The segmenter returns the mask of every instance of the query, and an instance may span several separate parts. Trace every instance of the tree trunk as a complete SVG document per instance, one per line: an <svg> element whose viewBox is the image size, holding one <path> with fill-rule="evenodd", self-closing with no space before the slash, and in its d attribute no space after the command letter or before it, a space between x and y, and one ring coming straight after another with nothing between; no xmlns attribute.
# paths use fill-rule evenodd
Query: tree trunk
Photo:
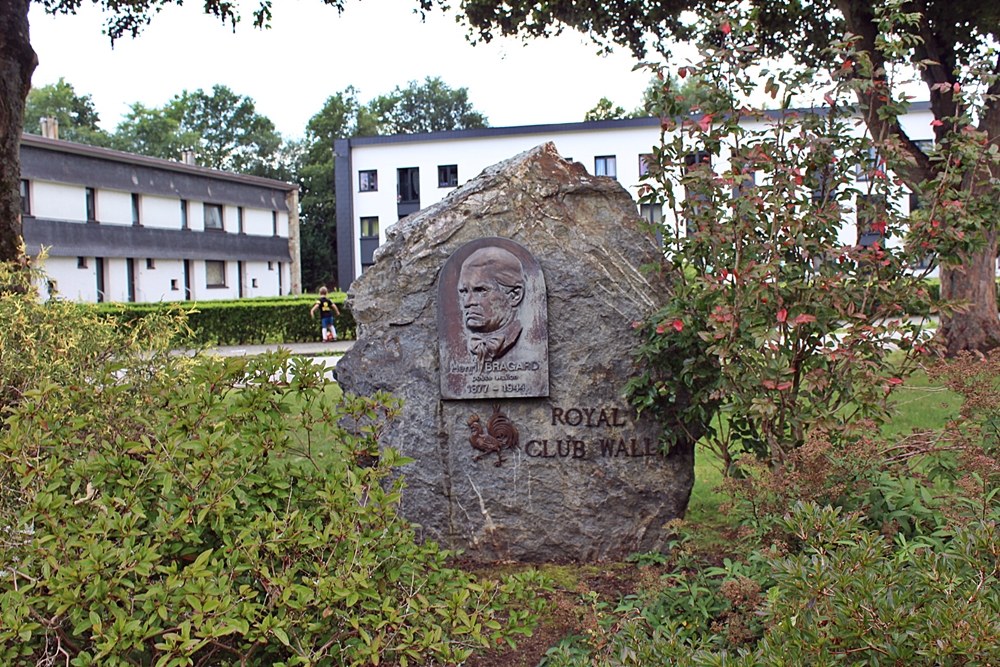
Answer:
<svg viewBox="0 0 1000 667"><path fill-rule="evenodd" d="M37 57L30 44L28 18L29 0L0 0L0 261L13 261L21 258L22 243L19 184L20 180L20 165L19 154L25 104L30 87L31 76L37 64Z"/></svg>
<svg viewBox="0 0 1000 667"><path fill-rule="evenodd" d="M941 296L943 300L964 304L964 308L952 316L943 316L938 331L947 356L952 357L962 351L986 352L1000 346L1000 315L998 315L996 273L997 233L993 230L987 234L987 241L984 248L964 260L962 266L941 270Z"/></svg>

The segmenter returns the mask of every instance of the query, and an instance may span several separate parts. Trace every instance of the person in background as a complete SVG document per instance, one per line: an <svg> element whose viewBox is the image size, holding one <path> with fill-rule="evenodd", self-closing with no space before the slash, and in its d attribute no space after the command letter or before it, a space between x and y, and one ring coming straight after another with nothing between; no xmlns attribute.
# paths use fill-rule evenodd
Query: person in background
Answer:
<svg viewBox="0 0 1000 667"><path fill-rule="evenodd" d="M340 311L334 302L327 297L328 291L325 286L320 288L319 293L319 297L310 310L310 317L314 319L317 308L320 312L321 316L321 334L324 342L332 342L337 340L337 334L334 322L334 317L340 315Z"/></svg>

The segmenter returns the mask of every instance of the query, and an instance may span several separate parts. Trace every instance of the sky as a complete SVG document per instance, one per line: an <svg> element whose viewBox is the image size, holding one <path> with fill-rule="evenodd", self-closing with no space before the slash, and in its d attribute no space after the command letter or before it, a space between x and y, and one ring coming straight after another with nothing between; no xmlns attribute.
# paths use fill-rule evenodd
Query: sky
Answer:
<svg viewBox="0 0 1000 667"><path fill-rule="evenodd" d="M272 120L284 138L302 138L307 121L320 110L328 97L354 85L362 102L429 76L439 76L450 88L466 88L474 109L486 115L492 127L583 121L585 113L603 96L630 110L638 106L651 75L645 71L632 71L637 61L624 49L602 57L588 38L572 30L549 40L496 39L490 43L471 46L453 15L431 12L424 23L413 12L417 0L348 0L343 14L317 0L280 0L273 5L272 29L263 31L253 28L248 4L236 32L204 13L198 3L167 6L137 38L122 37L112 48L102 30L103 16L87 2L76 16L50 16L36 3L30 3L30 38L40 61L31 81L36 88L65 79L79 95L90 95L105 130L112 131L134 102L158 108L183 90L210 89L218 83L254 100L258 112Z"/></svg>

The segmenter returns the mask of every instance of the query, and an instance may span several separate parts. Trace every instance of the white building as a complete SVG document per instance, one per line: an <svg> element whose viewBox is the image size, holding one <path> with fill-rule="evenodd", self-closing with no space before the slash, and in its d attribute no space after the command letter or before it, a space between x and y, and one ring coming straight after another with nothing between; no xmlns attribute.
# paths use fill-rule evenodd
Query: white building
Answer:
<svg viewBox="0 0 1000 667"><path fill-rule="evenodd" d="M275 180L234 174L181 163L27 134L21 141L21 186L23 233L28 255L36 259L45 250L42 267L48 276L51 295L87 302L115 301L142 302L227 299L300 293L297 185Z"/></svg>
<svg viewBox="0 0 1000 667"><path fill-rule="evenodd" d="M375 249L385 241L386 228L404 216L438 202L457 186L475 177L485 168L550 140L564 158L582 163L593 174L615 177L637 199L644 159L659 142L661 127L658 117L547 125L492 128L423 134L353 138L335 141L338 262L339 284L343 290L372 262ZM933 137L929 104L913 104L902 125L914 140L932 141ZM841 239L846 245L859 242L859 231L853 222L842 230ZM639 211L646 219L659 220L663 213L645 207Z"/></svg>

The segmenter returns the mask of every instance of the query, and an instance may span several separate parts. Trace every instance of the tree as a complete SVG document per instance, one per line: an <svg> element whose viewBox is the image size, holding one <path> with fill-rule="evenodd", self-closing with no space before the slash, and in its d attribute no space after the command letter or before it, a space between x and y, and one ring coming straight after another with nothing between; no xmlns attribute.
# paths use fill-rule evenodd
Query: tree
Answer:
<svg viewBox="0 0 1000 667"><path fill-rule="evenodd" d="M186 135L182 132L180 120L167 113L166 109L152 108L137 102L131 105L131 110L119 124L112 138L113 146L117 149L138 154L169 159L180 159L184 151L197 145L198 137L191 135Z"/></svg>
<svg viewBox="0 0 1000 667"><path fill-rule="evenodd" d="M439 78L428 77L422 85L411 81L406 88L398 86L391 92L377 96L365 105L360 102L356 88L350 87L329 97L322 108L308 123L301 159L297 164L298 181L301 187L301 249L304 285L309 289L336 285L336 207L334 185L335 158L333 148L335 139L354 136L370 136L390 134L404 134L486 127L486 117L472 108L466 88L452 89Z"/></svg>
<svg viewBox="0 0 1000 667"><path fill-rule="evenodd" d="M1000 37L1000 6L975 0L902 4L894 0L883 0L881 7L904 7L911 21L893 34L884 33L874 4L863 0L750 0L756 26L755 53L762 58L792 54L802 63L858 73L885 72L890 57L882 46L891 41L897 53L920 71L936 120L937 142L946 144L964 124L959 119L968 100L961 92L979 84L986 92L972 116L976 119L974 127L991 146L1000 142L1000 58L989 50ZM557 0L541 4L525 0L513 0L500 4L490 0L469 0L461 5L468 23L481 40L488 41L495 35L551 36L568 26L593 36L601 43L625 45L639 57L654 49L665 52L668 40L717 39L725 22L718 23L707 34L681 17L686 10L708 16L718 10L718 4L709 0L662 0L658 2L587 0ZM943 316L940 328L950 355L962 350L988 350L1000 345L1000 327L996 299L997 221L980 228L976 243L960 250L957 265L942 264L942 298L967 302L967 311ZM895 92L879 86L858 86L856 95L873 136L890 137L901 145L908 157L894 168L915 193L942 178L949 165L931 159L911 140L897 115L882 113ZM853 34L858 61L831 61L827 47L832 37ZM990 197L988 181L998 175L989 169L962 184L967 195Z"/></svg>
<svg viewBox="0 0 1000 667"><path fill-rule="evenodd" d="M311 118L307 125L302 158L297 171L301 192L300 204L301 212L300 222L302 273L302 282L306 290L314 290L323 285L330 287L336 284L337 276L336 252L336 214L334 180L335 158L333 148L335 139L371 132L371 117L362 113L362 105L358 102L356 89L350 87L329 97L320 111ZM359 125L366 125L363 132Z"/></svg>
<svg viewBox="0 0 1000 667"><path fill-rule="evenodd" d="M210 94L201 89L192 92L182 91L159 109L145 107L137 102L116 131L115 144L120 149L166 159L178 159L184 150L194 150L199 165L238 173L274 177L281 171L280 160L282 141L272 121L256 112L254 101L250 97L240 96L224 85L214 85Z"/></svg>
<svg viewBox="0 0 1000 667"><path fill-rule="evenodd" d="M468 99L467 88L452 89L438 77L427 77L421 85L411 80L405 89L398 86L390 93L374 98L366 107L367 114L359 114L359 120L370 114L376 122L373 134L387 135L394 134L409 134L488 127L487 117L473 109Z"/></svg>
<svg viewBox="0 0 1000 667"><path fill-rule="evenodd" d="M617 105L606 97L602 97L593 108L586 112L584 117L584 121L593 121L619 119L635 117L635 114L631 114L622 107Z"/></svg>
<svg viewBox="0 0 1000 667"><path fill-rule="evenodd" d="M40 134L41 118L55 118L58 123L60 139L99 146L109 146L111 142L110 135L99 127L99 117L90 95L78 95L71 84L61 77L57 83L33 89L29 92L26 102L24 118L25 132Z"/></svg>

